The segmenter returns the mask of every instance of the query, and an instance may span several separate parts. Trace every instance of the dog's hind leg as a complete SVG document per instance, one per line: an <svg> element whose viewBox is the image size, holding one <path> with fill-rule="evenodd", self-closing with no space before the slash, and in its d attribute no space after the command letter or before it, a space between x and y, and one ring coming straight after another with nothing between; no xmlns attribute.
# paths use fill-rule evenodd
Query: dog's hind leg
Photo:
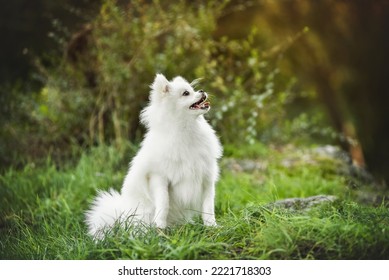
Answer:
<svg viewBox="0 0 389 280"><path fill-rule="evenodd" d="M149 186L153 197L152 197L155 208L154 218L154 222L158 228L165 228L167 225L167 219L169 211L169 202L168 181L161 176L156 174L151 174L149 181Z"/></svg>

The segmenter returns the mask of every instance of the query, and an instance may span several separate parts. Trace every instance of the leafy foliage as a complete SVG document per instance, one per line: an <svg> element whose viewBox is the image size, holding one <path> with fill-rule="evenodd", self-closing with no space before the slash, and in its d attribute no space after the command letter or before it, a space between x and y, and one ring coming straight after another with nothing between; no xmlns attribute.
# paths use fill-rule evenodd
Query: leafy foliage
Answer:
<svg viewBox="0 0 389 280"><path fill-rule="evenodd" d="M34 116L58 139L71 138L83 143L104 143L113 140L120 146L124 139L137 140L143 131L138 122L138 114L147 101L149 86L156 72L161 72L170 77L181 75L189 80L202 78L201 84L210 95L213 108L209 117L221 136L222 140L227 143L253 143L265 131L273 131L264 136L270 139L285 116L284 105L291 101L296 94L294 87L296 80L282 76L277 66L279 60L284 50L303 33L297 34L293 40L272 52L261 51L259 31L254 28L247 38L239 40L213 36L218 18L224 13L227 2L221 4L217 1L197 2L190 3L183 1L163 5L158 1L147 2L141 1L132 1L127 8L119 7L114 0L106 0L103 5L97 18L88 26L85 35L86 51L73 50L58 68L48 76L48 83L42 90ZM242 135L239 139L235 135Z"/></svg>

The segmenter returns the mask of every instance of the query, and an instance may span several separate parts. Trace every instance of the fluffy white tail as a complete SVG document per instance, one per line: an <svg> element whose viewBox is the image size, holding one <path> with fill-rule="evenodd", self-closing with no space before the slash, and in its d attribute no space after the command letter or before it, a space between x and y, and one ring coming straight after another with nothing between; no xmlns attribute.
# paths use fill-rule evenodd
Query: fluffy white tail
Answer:
<svg viewBox="0 0 389 280"><path fill-rule="evenodd" d="M128 217L129 205L125 201L122 195L115 190L111 189L108 192L104 191L99 192L97 196L92 204L91 209L86 212L86 222L88 226L88 233L98 239L101 239L104 235L104 231L110 228L117 222L121 222L121 220L124 216Z"/></svg>

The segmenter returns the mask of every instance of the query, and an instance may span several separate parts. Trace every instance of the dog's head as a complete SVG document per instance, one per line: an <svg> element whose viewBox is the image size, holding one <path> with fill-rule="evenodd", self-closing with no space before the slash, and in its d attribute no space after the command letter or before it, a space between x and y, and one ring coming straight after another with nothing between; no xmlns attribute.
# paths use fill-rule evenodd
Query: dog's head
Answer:
<svg viewBox="0 0 389 280"><path fill-rule="evenodd" d="M166 106L170 110L174 110L181 113L193 115L200 115L208 112L210 108L210 104L207 100L208 96L207 93L202 90L195 90L193 87L196 80L190 84L183 78L179 76L170 81L167 80L163 74L157 74L153 83L151 86L151 101L153 105Z"/></svg>

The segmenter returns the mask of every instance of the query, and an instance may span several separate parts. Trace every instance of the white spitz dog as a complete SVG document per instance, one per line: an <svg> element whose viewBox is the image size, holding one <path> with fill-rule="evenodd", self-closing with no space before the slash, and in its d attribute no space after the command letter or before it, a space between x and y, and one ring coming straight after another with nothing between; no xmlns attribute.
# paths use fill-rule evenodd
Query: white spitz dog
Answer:
<svg viewBox="0 0 389 280"><path fill-rule="evenodd" d="M202 90L195 91L192 85L180 76L169 81L161 74L157 74L151 88L149 105L140 113L141 121L148 129L138 154L133 158L120 193L112 189L108 192L100 192L94 201L91 208L86 214L86 221L90 234L97 238L103 238L106 230L111 228L116 222L149 225L164 228L171 225L188 222L196 215L201 214L203 223L208 226L216 225L214 210L215 184L219 175L218 160L222 154L222 147L214 131L203 116L210 108L206 93Z"/></svg>

